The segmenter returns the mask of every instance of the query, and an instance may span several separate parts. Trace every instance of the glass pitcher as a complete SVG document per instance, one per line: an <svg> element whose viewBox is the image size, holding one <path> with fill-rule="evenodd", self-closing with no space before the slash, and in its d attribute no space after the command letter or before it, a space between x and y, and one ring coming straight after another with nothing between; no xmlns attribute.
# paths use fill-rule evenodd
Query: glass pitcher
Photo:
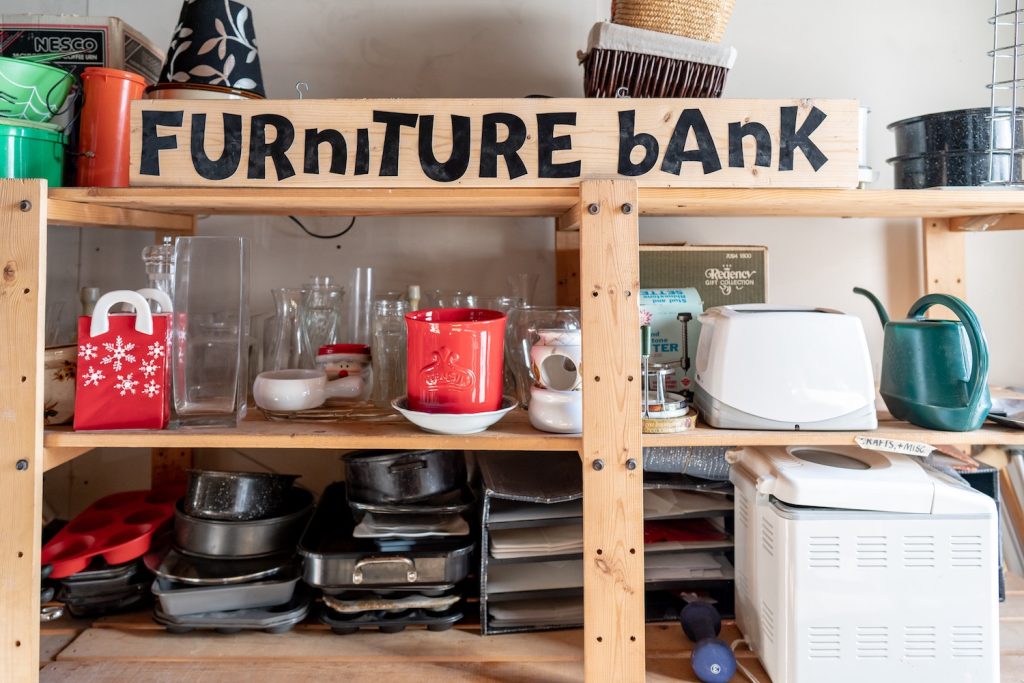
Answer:
<svg viewBox="0 0 1024 683"><path fill-rule="evenodd" d="M314 367L314 358L305 353L302 338L302 309L308 290L303 288L282 288L271 289L275 307L275 313L264 328L263 340L263 371L290 369L309 369Z"/></svg>
<svg viewBox="0 0 1024 683"><path fill-rule="evenodd" d="M306 289L302 304L299 310L302 352L310 361L309 367L313 367L319 348L323 346L345 342L344 300L345 290L328 276L314 277Z"/></svg>

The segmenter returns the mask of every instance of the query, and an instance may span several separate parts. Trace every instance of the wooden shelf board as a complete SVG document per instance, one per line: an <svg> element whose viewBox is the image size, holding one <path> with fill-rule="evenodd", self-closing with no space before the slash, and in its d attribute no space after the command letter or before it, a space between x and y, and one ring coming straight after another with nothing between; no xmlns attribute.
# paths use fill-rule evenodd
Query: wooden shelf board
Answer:
<svg viewBox="0 0 1024 683"><path fill-rule="evenodd" d="M50 191L50 197L47 202L47 224L77 227L103 227L138 230L154 230L173 233L189 234L194 231L195 216L179 213L170 213L148 209L136 209L93 203L61 200L52 196L56 189Z"/></svg>
<svg viewBox="0 0 1024 683"><path fill-rule="evenodd" d="M394 188L273 188L51 188L51 222L72 222L76 211L88 215L81 206L101 206L167 214L324 215L562 216L578 203L578 188L479 188L441 187L420 189ZM957 217L1024 213L1024 193L981 189L943 190L712 189L650 188L639 189L639 207L644 216L751 216L920 218L924 217ZM1024 222L1016 221L1009 224L1024 227ZM572 228L572 220L562 222Z"/></svg>
<svg viewBox="0 0 1024 683"><path fill-rule="evenodd" d="M408 215L475 216L558 216L578 202L579 192L575 187L514 189L462 188L440 187L427 189L387 188L316 189L308 188L103 188L56 188L50 191L51 199L149 211L175 212L184 214L291 215L335 216Z"/></svg>
<svg viewBox="0 0 1024 683"><path fill-rule="evenodd" d="M675 446L722 446L855 445L855 437L860 436L875 438L921 442L933 445L1007 445L1024 444L1024 431L986 424L982 429L971 432L949 432L924 429L905 422L879 418L879 429L872 431L774 431L717 429L701 424L694 430L677 434L655 435L646 433L643 437L644 447Z"/></svg>
<svg viewBox="0 0 1024 683"><path fill-rule="evenodd" d="M549 434L535 430L528 422L525 412L517 410L486 431L475 435L453 436L427 433L397 416L392 420L368 422L325 422L311 423L266 421L254 408L250 416L235 428L200 428L173 430L74 431L69 428L48 428L44 434L44 472L90 449L103 447L178 448L226 448L383 449L426 448L480 450L579 451L580 436ZM71 454L67 449L80 451Z"/></svg>

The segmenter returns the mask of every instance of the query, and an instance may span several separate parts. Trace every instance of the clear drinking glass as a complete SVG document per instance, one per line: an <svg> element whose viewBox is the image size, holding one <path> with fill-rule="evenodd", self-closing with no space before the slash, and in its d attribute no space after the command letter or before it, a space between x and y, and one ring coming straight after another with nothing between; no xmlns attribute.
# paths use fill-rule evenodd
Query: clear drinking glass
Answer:
<svg viewBox="0 0 1024 683"><path fill-rule="evenodd" d="M516 273L507 276L507 282L511 295L522 299L525 305L533 305L536 289L539 279L539 275L531 273Z"/></svg>
<svg viewBox="0 0 1024 683"><path fill-rule="evenodd" d="M405 316L408 311L408 304L402 299L379 299L374 302L374 312L372 358L374 385L372 400L377 406L389 406L392 399L405 395L406 391L406 343L407 337Z"/></svg>
<svg viewBox="0 0 1024 683"><path fill-rule="evenodd" d="M174 401L173 427L202 426L234 426L245 411L247 368L246 341L248 334L247 293L248 281L248 254L247 239L238 237L182 237L175 243L174 322L172 334L172 377Z"/></svg>
<svg viewBox="0 0 1024 683"><path fill-rule="evenodd" d="M515 296L497 296L493 297L475 297L475 307L483 309L497 310L507 314L516 308L526 305L526 303L522 298Z"/></svg>
<svg viewBox="0 0 1024 683"><path fill-rule="evenodd" d="M434 290L431 298L430 307L435 308L473 308L477 307L477 297L468 291L457 290L453 291L439 290Z"/></svg>
<svg viewBox="0 0 1024 683"><path fill-rule="evenodd" d="M515 395L522 406L528 406L530 398L530 387L539 379L533 375L530 351L532 346L540 339L537 330L580 330L580 309L573 307L541 306L523 306L515 309L509 314L506 332L505 357L505 367L511 369L514 380Z"/></svg>
<svg viewBox="0 0 1024 683"><path fill-rule="evenodd" d="M373 308L373 267L358 267L353 270L350 286L349 327L346 343L370 344Z"/></svg>
<svg viewBox="0 0 1024 683"><path fill-rule="evenodd" d="M264 329L263 340L264 349L263 366L264 371L288 369L312 369L315 365L315 358L305 353L302 338L302 330L300 312L309 290L301 288L282 288L271 289L275 307L275 313Z"/></svg>
<svg viewBox="0 0 1024 683"><path fill-rule="evenodd" d="M319 348L326 345L346 342L344 322L345 315L344 304L345 290L339 285L335 284L330 276L314 277L306 291L300 310L300 328L302 343L302 352L314 362Z"/></svg>

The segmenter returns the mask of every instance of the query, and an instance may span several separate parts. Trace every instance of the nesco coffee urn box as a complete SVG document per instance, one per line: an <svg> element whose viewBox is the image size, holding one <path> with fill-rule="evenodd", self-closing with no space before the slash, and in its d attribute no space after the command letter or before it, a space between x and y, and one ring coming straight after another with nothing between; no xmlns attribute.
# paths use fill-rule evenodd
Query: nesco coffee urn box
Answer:
<svg viewBox="0 0 1024 683"><path fill-rule="evenodd" d="M94 66L127 70L141 75L150 83L157 82L164 60L164 50L117 17L90 17L66 15L17 14L0 14L0 43L3 47L0 56L17 57L40 54L78 52L50 63L80 75L86 67Z"/></svg>
<svg viewBox="0 0 1024 683"><path fill-rule="evenodd" d="M689 371L684 375L681 367L676 373L674 386L666 387L671 391L690 390L693 379L693 364L700 330L699 313L715 306L766 302L768 289L768 252L765 246L701 245L640 245L641 315L652 315L652 362L665 363L691 360ZM681 352L683 329L677 314L690 312L694 318L687 325L688 347L686 357ZM694 292L686 296L686 288L693 288Z"/></svg>

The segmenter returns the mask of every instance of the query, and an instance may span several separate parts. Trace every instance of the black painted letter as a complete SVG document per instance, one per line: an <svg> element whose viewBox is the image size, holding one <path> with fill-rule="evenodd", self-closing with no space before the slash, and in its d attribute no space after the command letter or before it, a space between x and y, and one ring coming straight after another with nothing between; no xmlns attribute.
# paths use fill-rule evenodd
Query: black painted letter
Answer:
<svg viewBox="0 0 1024 683"><path fill-rule="evenodd" d="M796 129L797 106L780 107L781 131L779 162L779 171L786 171L793 170L794 153L797 148L801 150L815 172L829 160L810 139L810 135L828 116L814 105L800 127Z"/></svg>
<svg viewBox="0 0 1024 683"><path fill-rule="evenodd" d="M442 163L437 160L433 150L433 115L420 115L418 146L420 166L427 177L438 182L452 182L462 177L468 168L470 153L470 118L452 114L451 118L452 132L452 148L448 160Z"/></svg>
<svg viewBox="0 0 1024 683"><path fill-rule="evenodd" d="M324 143L329 143L331 150L330 174L345 174L347 162L347 145L344 137L339 131L332 129L319 130L314 128L305 130L304 173L319 174L319 146Z"/></svg>
<svg viewBox="0 0 1024 683"><path fill-rule="evenodd" d="M192 117L191 132L191 157L194 168L199 175L208 180L223 180L229 178L237 171L241 158L242 116L235 114L223 113L224 146L220 157L215 161L208 156L205 149L206 114L194 113Z"/></svg>
<svg viewBox="0 0 1024 683"><path fill-rule="evenodd" d="M497 178L497 156L501 155L504 159L508 169L510 179L514 179L528 173L518 151L525 142L527 133L525 124L519 117L509 113L500 112L484 114L482 121L479 177L484 178ZM509 133L503 142L497 142L497 124L505 125Z"/></svg>
<svg viewBox="0 0 1024 683"><path fill-rule="evenodd" d="M183 120L183 111L158 111L142 110L142 119L141 147L140 162L140 174L158 176L160 175L159 159L159 151L166 149L178 149L176 134L161 136L157 134L157 126L181 127Z"/></svg>
<svg viewBox="0 0 1024 683"><path fill-rule="evenodd" d="M763 124L756 122L749 122L745 124L738 122L729 123L729 166L742 168L745 164L743 145L743 138L749 136L753 137L755 141L755 166L771 167L771 160L772 143L769 131Z"/></svg>
<svg viewBox="0 0 1024 683"><path fill-rule="evenodd" d="M626 110L618 112L619 131L618 174L628 176L638 176L647 173L657 162L659 151L659 145L657 140L653 135L645 133L635 133L635 110ZM633 163L631 159L632 153L636 147L641 147L645 150L643 159L638 163Z"/></svg>
<svg viewBox="0 0 1024 683"><path fill-rule="evenodd" d="M369 136L368 129L360 127L357 131L357 139L354 175L365 175L369 174Z"/></svg>
<svg viewBox="0 0 1024 683"><path fill-rule="evenodd" d="M545 178L570 178L579 177L581 172L581 160L555 164L552 159L554 151L563 150L570 150L572 146L571 135L554 136L554 129L555 125L576 125L576 112L571 112L537 113L538 134L538 177Z"/></svg>
<svg viewBox="0 0 1024 683"><path fill-rule="evenodd" d="M699 109L684 109L676 125L667 147L661 170L665 172L679 175L681 171L681 161L700 161L705 175L721 170L721 165L716 146L702 114ZM698 147L694 150L685 151L685 146L691 130L693 130Z"/></svg>
<svg viewBox="0 0 1024 683"><path fill-rule="evenodd" d="M266 158L272 157L278 181L295 175L294 168L285 154L294 141L295 133L292 123L285 117L274 114L253 115L251 120L248 169L248 179L266 179ZM274 141L268 144L266 140L266 130L268 126L273 126L277 132Z"/></svg>
<svg viewBox="0 0 1024 683"><path fill-rule="evenodd" d="M386 123L379 176L398 176L400 145L400 126L415 127L418 118L416 114L412 114L382 111L373 111L373 119L374 123Z"/></svg>

